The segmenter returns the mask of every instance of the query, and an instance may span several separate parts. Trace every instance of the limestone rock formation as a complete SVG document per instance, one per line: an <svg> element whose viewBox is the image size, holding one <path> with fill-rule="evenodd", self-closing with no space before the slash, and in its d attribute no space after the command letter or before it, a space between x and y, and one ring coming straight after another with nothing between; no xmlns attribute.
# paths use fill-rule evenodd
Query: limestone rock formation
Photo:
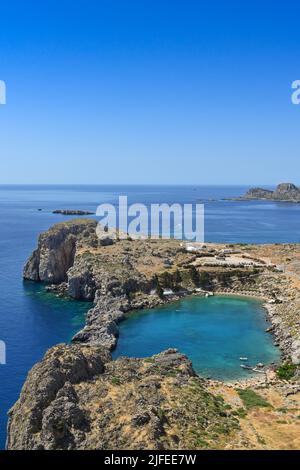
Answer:
<svg viewBox="0 0 300 470"><path fill-rule="evenodd" d="M280 183L274 191L269 190L261 188L252 188L248 190L246 194L240 198L236 198L239 200L247 200L252 199L256 200L265 199L270 200L281 201L300 202L300 189L295 185L291 183Z"/></svg>
<svg viewBox="0 0 300 470"><path fill-rule="evenodd" d="M196 376L189 360L184 356L175 350L169 350L147 359L135 359L121 358L112 362L107 352L101 348L93 346L59 345L49 350L42 361L33 367L28 376L19 399L9 413L8 441L7 446L9 450L24 449L174 449L221 448L230 440L231 433L238 428L238 421L228 410L223 400L210 394L206 388L205 382Z"/></svg>
<svg viewBox="0 0 300 470"><path fill-rule="evenodd" d="M54 226L46 232L41 234L39 238L38 247L33 253L25 266L23 275L25 279L50 283L59 283L67 280L67 271L73 264L77 245L79 245L81 240L85 239L85 244L89 240L92 245L97 245L97 238L95 234L95 228L98 222L91 220L77 220L66 223L58 224Z"/></svg>
<svg viewBox="0 0 300 470"><path fill-rule="evenodd" d="M300 193L300 189L295 185L291 183L282 183L277 186L277 187L274 194L277 197L289 197L287 198L295 197L299 197Z"/></svg>
<svg viewBox="0 0 300 470"><path fill-rule="evenodd" d="M244 197L246 199L267 199L272 197L273 193L273 191L260 188L252 188L250 189L249 189Z"/></svg>
<svg viewBox="0 0 300 470"><path fill-rule="evenodd" d="M35 365L30 372L24 385L19 399L10 412L10 422L8 430L8 448L15 449L33 449L54 448L62 437L69 447L72 441L81 439L86 425L85 417L78 403L78 399L74 386L84 381L90 380L97 374L103 373L105 363L111 359L109 353L103 348L95 348L72 346L58 345L47 352L42 362Z"/></svg>

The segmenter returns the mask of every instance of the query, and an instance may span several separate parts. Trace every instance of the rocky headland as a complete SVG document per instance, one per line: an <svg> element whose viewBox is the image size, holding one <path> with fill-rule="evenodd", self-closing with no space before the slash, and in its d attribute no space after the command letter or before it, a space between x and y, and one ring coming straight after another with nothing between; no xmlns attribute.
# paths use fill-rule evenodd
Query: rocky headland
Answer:
<svg viewBox="0 0 300 470"><path fill-rule="evenodd" d="M75 335L70 345L60 345L49 350L43 361L35 366L29 374L18 401L10 412L8 443L9 449L84 449L93 448L110 449L161 448L166 449L189 448L266 448L259 437L250 436L255 423L269 419L271 427L260 431L269 446L276 449L267 436L281 412L270 415L270 409L281 400L282 407L293 404L289 419L297 424L297 409L295 402L300 399L299 386L300 338L299 310L300 304L300 245L257 245L191 244L173 240L133 240L129 237L117 237L98 226L96 221L80 219L58 224L39 236L38 248L33 252L24 269L24 279L46 283L48 289L59 295L65 295L78 299L93 301L94 305L87 315L85 327ZM243 400L233 385L204 380L196 376L188 359L177 351L171 350L147 359L119 359L112 362L109 351L115 349L119 334L118 324L133 309L156 306L188 294L211 295L215 293L250 295L264 299L275 339L282 352L283 359L294 372L291 382L279 380L274 371L266 371L263 381L255 381L250 389L261 389L271 403L271 408L263 407L263 414L255 415L255 409L242 412ZM292 447L287 438L287 448ZM250 386L239 384L241 388Z"/></svg>
<svg viewBox="0 0 300 470"><path fill-rule="evenodd" d="M276 201L300 203L300 188L295 185L291 183L280 183L274 191L266 189L260 188L253 188L249 189L245 195L237 198L232 198L232 200L241 200L239 201L248 200L267 200Z"/></svg>
<svg viewBox="0 0 300 470"><path fill-rule="evenodd" d="M223 447L238 426L238 421L235 416L228 413L224 400L209 393L203 380L196 376L188 359L175 350L169 350L147 359L133 359L121 358L113 362L106 349L97 346L59 345L49 350L42 361L32 369L24 386L19 400L11 412L9 428L8 448L13 449L125 449L173 449L206 448L215 447L214 436L218 441L218 446Z"/></svg>

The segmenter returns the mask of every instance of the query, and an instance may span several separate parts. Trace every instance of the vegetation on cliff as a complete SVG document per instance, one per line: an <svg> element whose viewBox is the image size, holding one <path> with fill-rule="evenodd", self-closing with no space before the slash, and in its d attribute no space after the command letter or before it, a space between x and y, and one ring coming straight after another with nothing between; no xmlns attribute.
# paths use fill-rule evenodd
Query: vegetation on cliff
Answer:
<svg viewBox="0 0 300 470"><path fill-rule="evenodd" d="M194 449L223 448L239 426L236 417L231 414L223 399L213 395L206 389L205 382L196 376L188 359L175 350L169 350L147 359L135 359L121 358L115 361L111 361L105 350L96 347L59 345L49 350L42 362L36 365L29 374L18 401L10 412L8 449Z"/></svg>

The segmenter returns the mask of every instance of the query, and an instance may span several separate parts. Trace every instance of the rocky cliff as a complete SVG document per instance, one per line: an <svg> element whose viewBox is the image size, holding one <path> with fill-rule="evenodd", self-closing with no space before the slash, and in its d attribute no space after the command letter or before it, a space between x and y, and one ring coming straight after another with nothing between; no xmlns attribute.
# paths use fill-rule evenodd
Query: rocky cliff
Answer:
<svg viewBox="0 0 300 470"><path fill-rule="evenodd" d="M7 449L11 450L110 449L118 450L143 449L294 449L300 449L299 420L300 387L298 382L279 381L271 370L265 378L250 379L247 383L231 384L200 379L194 372L190 361L176 350L171 349L146 359L121 358L113 362L106 348L75 344L55 346L48 351L43 360L32 368L22 389L20 397L9 413Z"/></svg>
<svg viewBox="0 0 300 470"><path fill-rule="evenodd" d="M42 361L31 370L23 388L19 399L10 412L10 419L8 433L8 449L47 449L176 449L223 448L230 440L231 435L238 427L238 420L229 412L223 399L212 395L206 388L205 382L196 376L189 360L175 350L169 350L147 359L135 359L121 358L112 362L105 349L93 346L59 345L49 350Z"/></svg>
<svg viewBox="0 0 300 470"><path fill-rule="evenodd" d="M59 283L67 280L67 270L73 265L76 249L84 239L86 244L97 244L98 241L95 235L96 221L79 219L74 221L58 224L51 228L46 232L41 234L38 241L38 247L33 253L26 264L24 270L24 278L36 281L41 281L49 283Z"/></svg>

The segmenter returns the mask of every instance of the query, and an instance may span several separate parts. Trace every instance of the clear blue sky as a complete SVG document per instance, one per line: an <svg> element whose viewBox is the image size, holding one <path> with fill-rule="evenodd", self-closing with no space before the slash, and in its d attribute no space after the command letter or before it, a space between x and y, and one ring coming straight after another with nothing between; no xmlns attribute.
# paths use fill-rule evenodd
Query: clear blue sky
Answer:
<svg viewBox="0 0 300 470"><path fill-rule="evenodd" d="M300 184L300 106L291 105L291 82L300 78L300 4L295 1L202 1L198 0L78 1L17 1L1 2L0 55L0 78L7 83L7 104L0 107L0 150L1 162L0 183L124 183L275 184L281 181L293 181Z"/></svg>

